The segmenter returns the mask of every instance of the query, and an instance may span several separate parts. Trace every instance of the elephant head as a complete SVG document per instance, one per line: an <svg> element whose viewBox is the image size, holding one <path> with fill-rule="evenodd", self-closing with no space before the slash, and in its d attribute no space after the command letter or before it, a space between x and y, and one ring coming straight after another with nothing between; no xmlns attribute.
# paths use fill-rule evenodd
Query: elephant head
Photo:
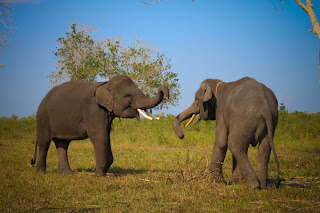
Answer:
<svg viewBox="0 0 320 213"><path fill-rule="evenodd" d="M169 99L169 91L167 87L163 86L160 87L156 96L152 98L148 98L143 93L134 83L129 77L125 76L116 76L109 81L101 84L97 87L95 93L96 103L102 107L108 110L108 112L116 117L129 118L135 118L140 119L139 112L143 116L150 119L150 117L144 114L141 110L146 110L152 108L156 106L164 99Z"/></svg>
<svg viewBox="0 0 320 213"><path fill-rule="evenodd" d="M213 79L208 79L204 81L203 81L200 87L196 93L195 95L195 99L191 106L181 113L176 117L173 123L173 127L176 134L180 139L184 139L184 135L179 124L183 121L191 117L190 121L187 123L186 127L191 123L195 116L195 115L199 114L199 120L197 121L204 120L215 120L216 118L216 106L218 90L219 85L223 82L221 80Z"/></svg>

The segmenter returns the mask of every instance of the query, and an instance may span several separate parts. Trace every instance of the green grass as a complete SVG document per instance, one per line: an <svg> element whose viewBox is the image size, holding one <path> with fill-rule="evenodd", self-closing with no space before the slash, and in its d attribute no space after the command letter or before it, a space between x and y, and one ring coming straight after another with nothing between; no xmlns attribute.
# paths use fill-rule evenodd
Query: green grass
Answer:
<svg viewBox="0 0 320 213"><path fill-rule="evenodd" d="M184 129L186 139L180 140L176 137L172 128L172 122L175 116L169 116L157 121L123 119L114 121L114 130L111 134L113 154L115 160L107 177L97 178L91 172L95 166L93 146L90 140L78 141L73 141L69 148L69 157L71 168L75 171L75 175L58 175L57 156L54 144L50 146L47 162L47 175L37 174L34 167L29 166L34 150L36 121L32 118L0 118L0 212L164 212L286 212L290 211L309 212L320 212L320 114L290 113L285 113L280 116L275 138L275 144L279 158L282 182L280 188L276 189L272 183L276 177L276 166L272 155L269 168L270 187L265 190L254 190L247 187L242 183L235 185L229 185L213 183L208 175L200 177L210 159L215 133L215 122L202 122ZM231 182L232 159L229 151L225 160L224 171L226 180ZM249 147L249 158L255 169L257 165L257 148Z"/></svg>

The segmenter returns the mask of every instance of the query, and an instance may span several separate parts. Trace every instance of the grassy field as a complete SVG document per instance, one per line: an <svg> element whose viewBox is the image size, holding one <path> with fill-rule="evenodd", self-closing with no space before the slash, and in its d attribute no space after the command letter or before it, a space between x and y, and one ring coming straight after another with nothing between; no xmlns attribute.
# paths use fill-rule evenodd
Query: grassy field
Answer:
<svg viewBox="0 0 320 213"><path fill-rule="evenodd" d="M276 169L273 155L271 157L269 169L270 187L265 190L256 190L248 188L242 183L235 185L231 184L231 179L232 159L229 151L224 166L225 178L230 184L218 184L212 182L210 176L203 175L211 156L211 152L215 134L215 122L201 122L197 125L192 125L185 130L185 139L180 140L176 137L172 128L172 122L175 116L167 116L159 121L135 120L123 119L114 121L114 130L111 134L113 154L115 160L107 177L98 178L93 175L92 171L95 166L93 146L89 140L79 141L73 141L69 148L69 159L71 168L75 171L74 175L59 175L57 171L57 155L53 142L48 152L47 167L48 175L37 174L30 163L34 150L36 121L32 118L0 118L0 212L164 212L286 212L290 211L305 212L320 212L320 114L290 113L284 113L280 116L275 138L275 144L279 158L282 181L279 190L272 184L276 177ZM249 148L249 158L255 169L257 164L257 148Z"/></svg>

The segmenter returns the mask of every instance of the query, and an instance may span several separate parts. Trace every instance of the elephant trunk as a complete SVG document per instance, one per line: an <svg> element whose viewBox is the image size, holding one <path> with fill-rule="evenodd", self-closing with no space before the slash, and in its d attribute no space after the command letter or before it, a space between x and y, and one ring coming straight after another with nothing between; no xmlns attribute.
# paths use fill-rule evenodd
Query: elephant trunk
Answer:
<svg viewBox="0 0 320 213"><path fill-rule="evenodd" d="M167 87L163 86L161 86L158 91L157 95L156 96L152 98L148 98L144 96L142 99L141 97L137 104L137 108L141 109L143 110L152 108L156 106L164 99L166 100L169 99L169 91Z"/></svg>
<svg viewBox="0 0 320 213"><path fill-rule="evenodd" d="M180 126L180 123L185 120L189 118L195 114L199 114L199 110L195 102L191 105L191 106L181 113L176 117L173 123L173 128L175 132L178 137L178 138L183 139L184 137L184 135L182 130Z"/></svg>

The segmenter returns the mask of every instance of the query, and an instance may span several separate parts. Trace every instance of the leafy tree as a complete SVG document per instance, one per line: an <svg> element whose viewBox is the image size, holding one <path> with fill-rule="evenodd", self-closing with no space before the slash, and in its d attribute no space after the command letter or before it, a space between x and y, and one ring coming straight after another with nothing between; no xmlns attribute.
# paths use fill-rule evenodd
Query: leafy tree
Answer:
<svg viewBox="0 0 320 213"><path fill-rule="evenodd" d="M167 86L170 91L170 100L163 101L158 107L161 110L171 105L175 106L178 102L180 93L179 90L180 86L178 82L178 74L170 71L171 67L170 60L163 54L138 39L130 45L125 44L123 39L108 38L103 41L98 42L91 38L89 27L83 27L79 30L75 24L72 24L71 31L66 33L66 37L58 39L59 47L55 53L57 60L57 65L58 71L52 73L49 77L52 83L56 84L62 81L75 80L80 80L90 82L96 81L98 75L107 80L117 75L128 75L147 96L153 96L158 92L158 88L162 85Z"/></svg>
<svg viewBox="0 0 320 213"><path fill-rule="evenodd" d="M102 77L109 78L115 75L119 75L120 74L129 76L143 92L149 96L153 96L157 93L158 89L161 85L167 86L170 91L170 99L161 103L157 108L161 110L171 105L175 106L179 99L180 91L179 93L180 86L178 82L178 74L170 71L171 67L170 63L171 59L168 59L165 54L161 54L149 45L138 39L130 46L125 45L121 39L106 39L107 61L104 71L99 75Z"/></svg>
<svg viewBox="0 0 320 213"><path fill-rule="evenodd" d="M57 65L58 71L52 73L49 77L52 83L56 84L62 81L75 80L80 80L90 82L94 82L98 74L104 65L105 61L105 54L102 42L98 42L93 40L89 34L90 30L87 26L82 26L79 30L76 24L72 24L71 28L71 32L67 32L66 37L60 38L57 40L59 47L55 53L57 60Z"/></svg>

